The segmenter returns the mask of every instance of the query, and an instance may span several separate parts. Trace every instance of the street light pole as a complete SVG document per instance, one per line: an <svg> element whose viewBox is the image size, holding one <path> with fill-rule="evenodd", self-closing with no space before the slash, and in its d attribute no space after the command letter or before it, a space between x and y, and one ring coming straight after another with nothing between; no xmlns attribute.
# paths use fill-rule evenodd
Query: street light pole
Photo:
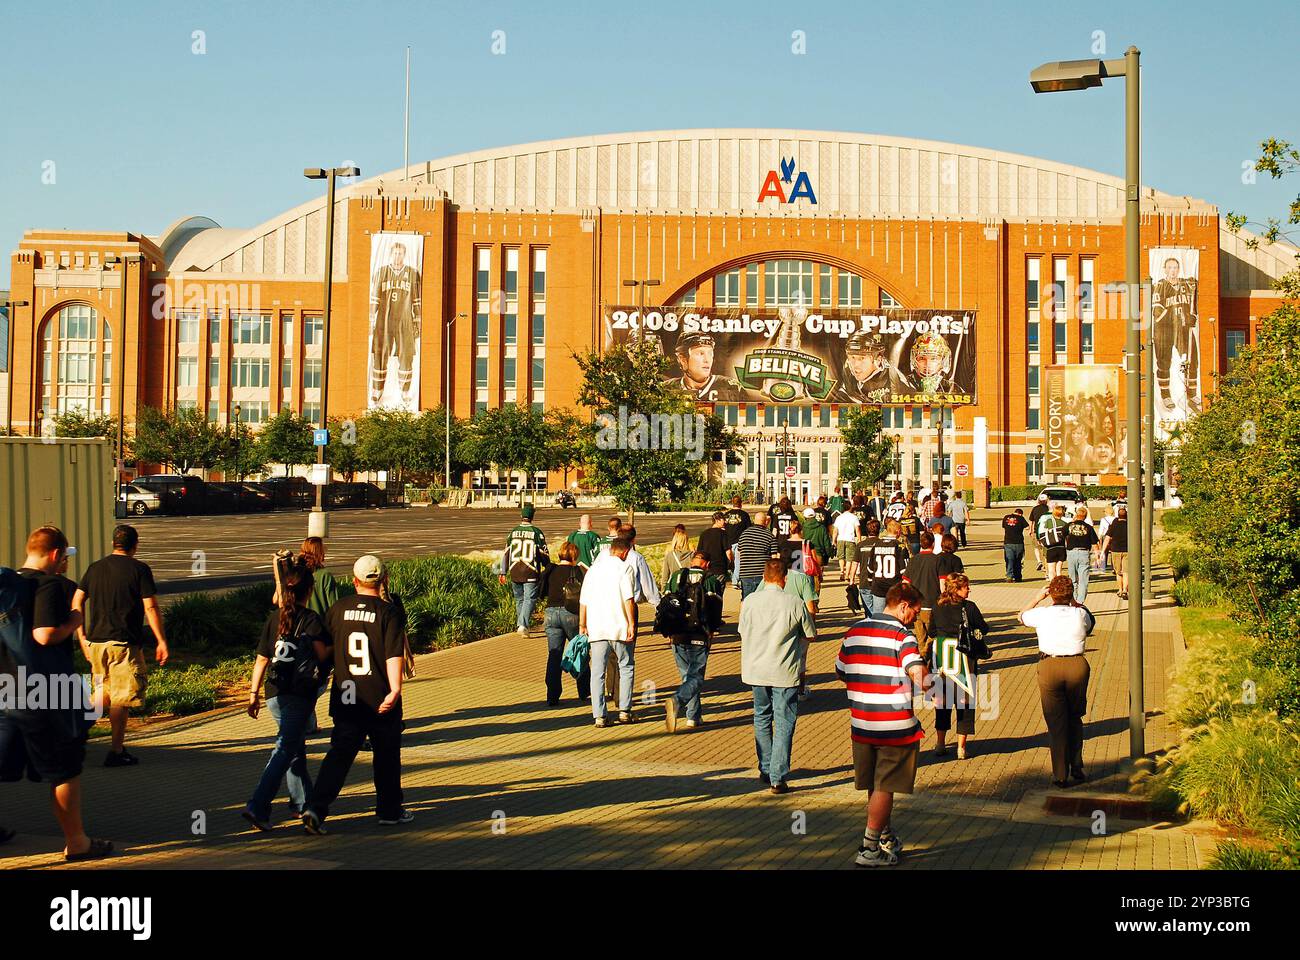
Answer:
<svg viewBox="0 0 1300 960"><path fill-rule="evenodd" d="M1154 372L1154 357L1153 328L1147 324L1144 362L1146 390L1144 400L1145 409L1143 447L1143 508L1142 541L1144 562L1142 570L1142 589L1143 599L1152 599L1154 595L1151 577L1151 565L1154 519L1154 480L1155 404L1156 382Z"/></svg>
<svg viewBox="0 0 1300 960"><path fill-rule="evenodd" d="M327 411L333 260L333 245L335 194L335 181L338 176L355 177L361 175L357 167L336 167L332 168L306 168L303 175L309 179L325 179L327 184L327 194L325 208L325 245L322 333L319 417L319 427L323 430L327 429ZM308 536L328 537L328 524L325 512L324 484L316 484L315 508L309 517ZM326 445L317 445L317 465L326 464Z"/></svg>
<svg viewBox="0 0 1300 960"><path fill-rule="evenodd" d="M445 421L445 482L449 497L450 489L450 436L451 414L451 335L454 324L457 319L463 319L468 316L464 313L455 315L446 321L444 334L445 350L444 393Z"/></svg>
<svg viewBox="0 0 1300 960"><path fill-rule="evenodd" d="M1142 421L1140 215L1140 54L1136 46L1129 46L1123 59L1103 60L1094 59L1045 63L1030 72L1031 87L1038 93L1086 89L1102 85L1104 78L1125 78L1125 223L1127 336L1125 349L1127 426L1127 452L1126 457L1129 571L1130 583L1139 586L1128 598L1129 708L1130 758L1137 759L1145 754L1144 736L1145 718L1144 697L1143 602L1141 586L1148 559L1143 553L1143 511L1151 506L1142 504Z"/></svg>

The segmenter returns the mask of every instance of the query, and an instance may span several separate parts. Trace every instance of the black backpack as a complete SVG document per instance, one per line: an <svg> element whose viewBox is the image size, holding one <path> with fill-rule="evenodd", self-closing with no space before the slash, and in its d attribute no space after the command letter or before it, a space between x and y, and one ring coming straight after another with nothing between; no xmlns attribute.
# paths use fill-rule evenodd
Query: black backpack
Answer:
<svg viewBox="0 0 1300 960"><path fill-rule="evenodd" d="M569 613L579 614L582 581L580 576L581 568L575 565L563 587L563 595L564 607Z"/></svg>
<svg viewBox="0 0 1300 960"><path fill-rule="evenodd" d="M316 656L312 637L302 637L301 632L306 616L306 610L300 610L295 613L294 625L289 638L295 642L294 658L290 661L280 661L272 664L271 679L280 694L290 694L311 699L315 698L328 679L329 666L320 662Z"/></svg>
<svg viewBox="0 0 1300 960"><path fill-rule="evenodd" d="M692 576L690 571L695 568L687 568L682 571L675 591L664 594L656 610L654 629L656 633L670 637L675 635L709 633L709 628L706 607L706 594L704 586L706 571L700 571L700 576Z"/></svg>

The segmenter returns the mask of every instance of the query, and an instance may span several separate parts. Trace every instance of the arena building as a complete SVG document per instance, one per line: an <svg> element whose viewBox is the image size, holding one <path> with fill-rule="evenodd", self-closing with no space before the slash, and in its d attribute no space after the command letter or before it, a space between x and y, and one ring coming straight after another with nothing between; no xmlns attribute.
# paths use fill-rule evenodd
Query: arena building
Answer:
<svg viewBox="0 0 1300 960"><path fill-rule="evenodd" d="M1122 364L1123 302L1104 293L1124 278L1123 182L1116 177L1047 160L952 144L853 133L740 129L664 131L575 138L455 155L342 185L337 192L328 378L322 371L323 196L249 229L224 227L200 215L180 218L159 236L86 230L29 230L12 255L12 311L8 424L18 433L37 432L43 417L74 408L133 419L139 405L196 407L224 425L238 404L241 419L254 427L286 407L315 420L326 381L330 417L358 414L377 403L436 408L448 390L457 416L513 402L547 409L574 405L580 377L571 352L608 346L629 333L661 337L687 387L750 440L747 456L714 470L772 493L787 488L801 500L831 488L839 478L839 418L861 402L883 403L887 431L896 441L895 480L928 484L939 469L967 490L1053 478L1117 480L1114 434L1101 469L1090 476L1051 456L1045 374L1054 364ZM1281 244L1253 249L1226 228L1212 203L1143 188L1142 261L1165 270L1183 319L1173 364L1157 372L1165 429L1212 393L1215 377L1280 302L1269 282L1294 265L1294 249ZM872 356L881 390L852 379L868 370L859 359ZM687 369L694 348L714 366ZM927 331L962 330L957 342Z"/></svg>

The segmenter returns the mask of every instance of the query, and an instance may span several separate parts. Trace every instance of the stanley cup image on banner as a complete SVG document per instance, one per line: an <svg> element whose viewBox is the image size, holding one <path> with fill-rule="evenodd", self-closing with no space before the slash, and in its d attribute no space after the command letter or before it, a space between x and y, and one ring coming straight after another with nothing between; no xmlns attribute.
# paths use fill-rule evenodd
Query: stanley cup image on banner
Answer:
<svg viewBox="0 0 1300 960"><path fill-rule="evenodd" d="M1046 446L1044 469L1047 474L1072 474L1095 475L1119 473L1122 468L1122 449L1118 444L1119 366L1103 364L1077 364L1046 367L1044 391Z"/></svg>
<svg viewBox="0 0 1300 960"><path fill-rule="evenodd" d="M796 305L745 311L700 312L690 307L608 307L604 315L604 343L616 347L638 337L655 345L669 362L670 379L700 402L738 402L885 404L970 404L975 402L976 368L974 311L888 309L870 313L816 311Z"/></svg>
<svg viewBox="0 0 1300 960"><path fill-rule="evenodd" d="M1187 248L1158 247L1149 250L1151 340L1154 366L1155 434L1159 440L1167 439L1173 430L1186 422L1201 409L1199 314L1198 306L1199 250Z"/></svg>
<svg viewBox="0 0 1300 960"><path fill-rule="evenodd" d="M370 265L368 409L386 408L417 412L419 408L423 235L381 232L372 236Z"/></svg>

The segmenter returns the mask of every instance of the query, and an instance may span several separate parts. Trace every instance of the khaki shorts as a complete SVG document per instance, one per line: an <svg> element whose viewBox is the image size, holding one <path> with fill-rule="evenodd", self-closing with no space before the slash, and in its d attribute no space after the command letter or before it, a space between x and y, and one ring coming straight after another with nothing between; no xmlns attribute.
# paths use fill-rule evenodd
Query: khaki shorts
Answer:
<svg viewBox="0 0 1300 960"><path fill-rule="evenodd" d="M116 643L92 642L90 646L90 665L96 687L102 683L107 691L109 704L115 707L142 707L146 685L146 668L144 655L142 647Z"/></svg>
<svg viewBox="0 0 1300 960"><path fill-rule="evenodd" d="M842 540L837 543L837 555L840 562L856 562L858 558L858 550L857 543Z"/></svg>
<svg viewBox="0 0 1300 960"><path fill-rule="evenodd" d="M1111 552L1109 556L1115 575L1123 575L1125 572L1127 552Z"/></svg>
<svg viewBox="0 0 1300 960"><path fill-rule="evenodd" d="M919 653L923 658L927 658L932 639L929 629L932 613L932 609L922 608L913 624L913 632L917 641Z"/></svg>
<svg viewBox="0 0 1300 960"><path fill-rule="evenodd" d="M903 745L882 746L863 743L854 740L852 744L855 788L861 790L911 794L914 788L919 749L919 742Z"/></svg>

